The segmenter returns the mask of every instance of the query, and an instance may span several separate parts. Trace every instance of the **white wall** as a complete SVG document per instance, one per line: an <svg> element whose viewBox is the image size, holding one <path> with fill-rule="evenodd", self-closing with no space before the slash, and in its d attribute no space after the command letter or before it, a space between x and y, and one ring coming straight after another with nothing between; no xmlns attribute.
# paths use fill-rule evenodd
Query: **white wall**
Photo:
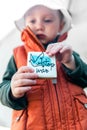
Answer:
<svg viewBox="0 0 87 130"><path fill-rule="evenodd" d="M22 43L20 39L20 33L19 32L16 28L12 30L5 38L0 41L0 62L1 60L0 65L0 83L2 80L2 76L4 73L8 62L10 57L11 57L11 56L13 52L13 48L18 45L21 45ZM0 102L0 126L6 126L10 127L11 119L11 114L12 110L9 108L5 106L3 106Z"/></svg>

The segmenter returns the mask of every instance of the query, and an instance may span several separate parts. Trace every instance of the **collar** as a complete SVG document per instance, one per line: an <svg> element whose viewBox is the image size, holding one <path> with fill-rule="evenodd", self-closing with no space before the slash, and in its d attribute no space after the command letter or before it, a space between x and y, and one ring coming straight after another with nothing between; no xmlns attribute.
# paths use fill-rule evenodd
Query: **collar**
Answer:
<svg viewBox="0 0 87 130"><path fill-rule="evenodd" d="M47 43L48 44L43 44L44 48L46 49L49 44L52 44L58 42L58 40L60 36L61 35L57 35L55 39L54 37L54 41L53 39L52 41Z"/></svg>

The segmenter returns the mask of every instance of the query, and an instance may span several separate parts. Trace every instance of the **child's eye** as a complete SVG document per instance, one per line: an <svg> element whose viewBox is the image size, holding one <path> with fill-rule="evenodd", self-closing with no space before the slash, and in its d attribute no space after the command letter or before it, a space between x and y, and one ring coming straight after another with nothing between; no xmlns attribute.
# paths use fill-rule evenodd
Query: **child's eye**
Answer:
<svg viewBox="0 0 87 130"><path fill-rule="evenodd" d="M44 22L49 23L53 21L50 19L45 19Z"/></svg>
<svg viewBox="0 0 87 130"><path fill-rule="evenodd" d="M35 20L30 20L30 23L35 23Z"/></svg>

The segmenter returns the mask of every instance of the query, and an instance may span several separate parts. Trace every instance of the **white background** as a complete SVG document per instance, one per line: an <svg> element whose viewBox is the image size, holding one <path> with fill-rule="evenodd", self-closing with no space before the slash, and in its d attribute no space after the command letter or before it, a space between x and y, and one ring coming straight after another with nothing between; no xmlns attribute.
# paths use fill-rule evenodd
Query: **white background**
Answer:
<svg viewBox="0 0 87 130"><path fill-rule="evenodd" d="M14 1L10 0L5 1L7 0L0 0L0 41L9 31L10 33L10 31L14 26L12 14L13 12L12 7L13 9L12 2ZM14 0L16 1L18 0Z"/></svg>
<svg viewBox="0 0 87 130"><path fill-rule="evenodd" d="M7 35L15 26L14 21L22 16L24 12L25 7L26 8L25 4L25 0L0 0L0 40L6 36L4 35Z"/></svg>

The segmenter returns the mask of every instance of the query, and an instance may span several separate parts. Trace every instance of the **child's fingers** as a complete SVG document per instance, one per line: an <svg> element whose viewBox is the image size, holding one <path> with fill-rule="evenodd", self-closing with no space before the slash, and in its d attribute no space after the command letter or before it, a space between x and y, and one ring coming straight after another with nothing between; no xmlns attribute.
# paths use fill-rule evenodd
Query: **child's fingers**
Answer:
<svg viewBox="0 0 87 130"><path fill-rule="evenodd" d="M53 44L49 44L46 50L46 53L50 53L49 52L53 47L54 45Z"/></svg>
<svg viewBox="0 0 87 130"><path fill-rule="evenodd" d="M30 73L34 72L34 69L31 68L27 66L23 66L19 68L17 72L20 73L30 72Z"/></svg>
<svg viewBox="0 0 87 130"><path fill-rule="evenodd" d="M36 80L26 79L21 79L23 80L20 79L18 80L16 80L12 82L12 86L19 87L31 85L35 85L36 84Z"/></svg>
<svg viewBox="0 0 87 130"><path fill-rule="evenodd" d="M34 74L34 70L32 68L25 66L21 67L20 67L17 72L13 75L12 80L26 79L33 79L38 78L38 76L35 72Z"/></svg>
<svg viewBox="0 0 87 130"><path fill-rule="evenodd" d="M31 90L31 87L30 86L26 86L24 87L18 87L14 89L13 95L15 98L19 98L23 96L24 96L24 94L30 90Z"/></svg>
<svg viewBox="0 0 87 130"><path fill-rule="evenodd" d="M36 73L32 73L26 72L28 73L15 73L12 78L12 79L16 80L21 79L34 79L38 78L38 75Z"/></svg>
<svg viewBox="0 0 87 130"><path fill-rule="evenodd" d="M62 50L62 45L58 43L53 44L51 47L50 47L46 50L48 51L46 51L49 56L53 56L54 55L60 51L61 48ZM49 46L50 46L50 45L49 44Z"/></svg>
<svg viewBox="0 0 87 130"><path fill-rule="evenodd" d="M62 53L66 51L72 52L72 47L70 45L66 45L62 47L60 51L60 53Z"/></svg>

